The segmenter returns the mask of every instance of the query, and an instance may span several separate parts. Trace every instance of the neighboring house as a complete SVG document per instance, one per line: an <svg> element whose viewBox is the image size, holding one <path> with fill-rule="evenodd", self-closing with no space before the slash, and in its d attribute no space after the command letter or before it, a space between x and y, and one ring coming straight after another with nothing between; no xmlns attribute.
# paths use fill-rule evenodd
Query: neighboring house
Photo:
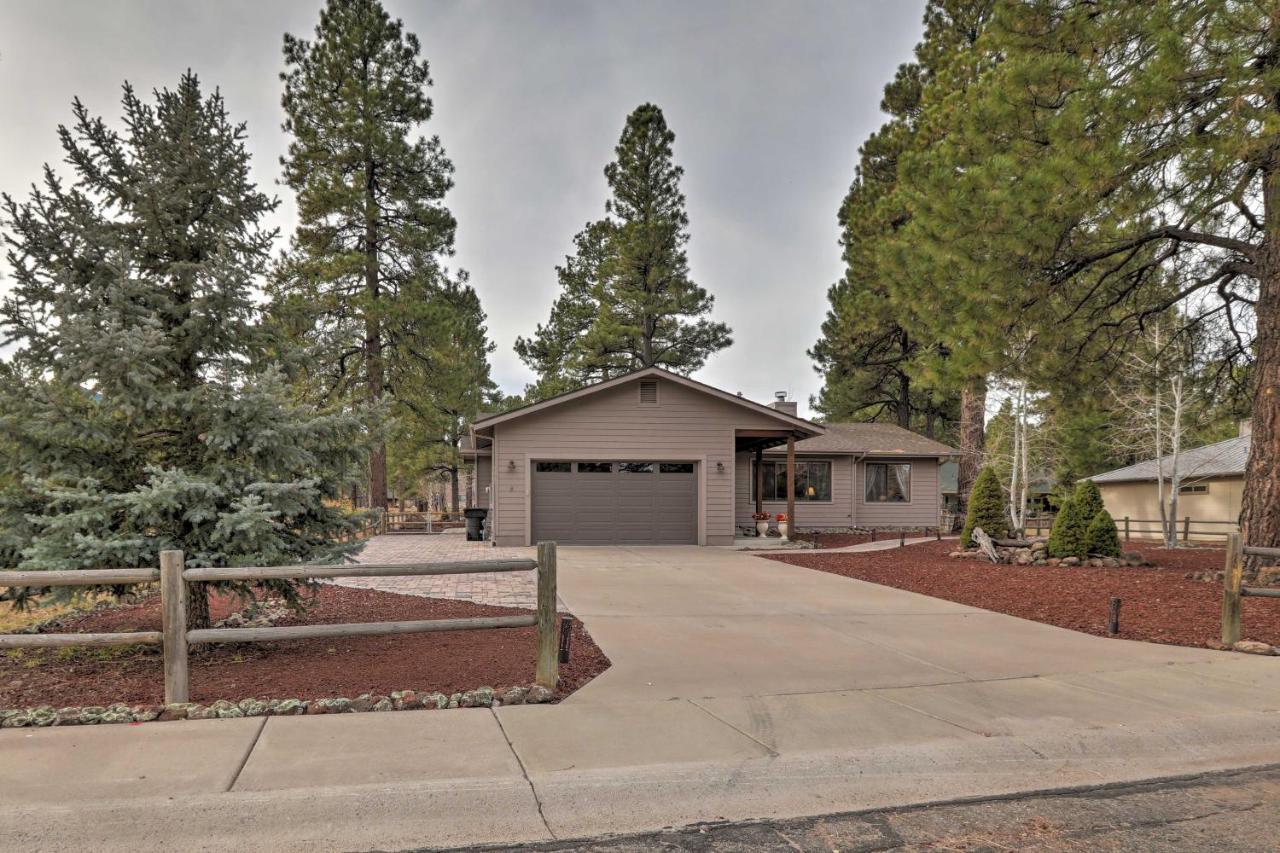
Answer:
<svg viewBox="0 0 1280 853"><path fill-rule="evenodd" d="M489 535L499 545L524 545L546 540L567 544L732 544L740 528L752 527L752 511L786 512L788 469L795 484L795 528L905 527L937 525L939 516L938 463L955 453L948 447L899 428L881 424L819 424L797 417L795 403L781 400L767 406L658 368L647 368L514 410L477 419L462 454L476 464L475 504L489 509Z"/></svg>
<svg viewBox="0 0 1280 853"><path fill-rule="evenodd" d="M1178 459L1181 477L1178 512L1179 519L1191 518L1191 538L1217 538L1236 529L1241 509L1245 471L1251 440L1249 422L1243 422L1238 437L1181 452ZM1123 528L1125 517L1130 519L1131 533L1158 536L1160 512L1157 496L1157 461L1152 459L1090 477L1098 486L1108 511ZM1172 459L1165 456L1166 497L1170 485L1167 480Z"/></svg>
<svg viewBox="0 0 1280 853"><path fill-rule="evenodd" d="M1033 515L1046 513L1052 511L1051 496L1055 486L1052 476L1041 475L1033 478L1028 491L1028 508ZM958 511L960 503L958 491L958 461L947 461L940 466L940 486L944 509L954 512Z"/></svg>

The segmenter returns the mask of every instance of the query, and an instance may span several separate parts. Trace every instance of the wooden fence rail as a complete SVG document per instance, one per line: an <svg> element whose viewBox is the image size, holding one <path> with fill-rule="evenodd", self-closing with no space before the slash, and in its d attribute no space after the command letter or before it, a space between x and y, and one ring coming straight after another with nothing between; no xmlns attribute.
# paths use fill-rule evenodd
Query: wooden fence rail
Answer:
<svg viewBox="0 0 1280 853"><path fill-rule="evenodd" d="M1280 548L1242 546L1240 533L1230 533L1228 537L1224 570L1222 612L1222 643L1229 645L1241 640L1241 614L1243 597L1280 598L1280 588L1244 587L1243 582L1244 559L1247 555L1275 559L1280 558Z"/></svg>
<svg viewBox="0 0 1280 853"><path fill-rule="evenodd" d="M1180 530L1180 540L1185 543L1190 541L1192 537L1207 537L1228 536L1235 531L1193 529L1197 527L1214 526L1228 526L1234 528L1239 527L1234 521L1199 520L1186 516L1179 520L1175 520L1175 524ZM1124 541L1130 541L1133 535L1154 535L1163 539L1163 522L1158 519L1140 519L1126 516L1116 521L1118 529ZM1024 529L1030 535L1038 535L1051 529L1055 516L1028 517Z"/></svg>
<svg viewBox="0 0 1280 853"><path fill-rule="evenodd" d="M131 632L88 634L61 633L0 635L0 648L55 648L72 646L157 645L163 646L165 703L187 702L190 694L188 652L193 643L259 642L351 636L378 636L430 632L537 627L536 682L553 690L558 683L559 641L556 614L556 543L538 543L538 558L381 565L302 565L263 567L186 567L183 551L171 550L161 552L159 568L36 572L0 570L0 587L89 586L160 582L162 630L158 632ZM190 582L352 577L427 576L532 570L537 572L537 613L521 616L289 626L284 627L187 629L186 614Z"/></svg>

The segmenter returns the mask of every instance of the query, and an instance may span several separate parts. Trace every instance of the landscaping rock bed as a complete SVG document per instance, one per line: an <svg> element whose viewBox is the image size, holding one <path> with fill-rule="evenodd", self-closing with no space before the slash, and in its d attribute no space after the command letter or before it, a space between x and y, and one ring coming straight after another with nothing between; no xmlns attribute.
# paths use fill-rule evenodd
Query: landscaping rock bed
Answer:
<svg viewBox="0 0 1280 853"><path fill-rule="evenodd" d="M394 704L393 692L416 684L415 696L458 697L458 704L486 684L500 700L515 687L527 691L534 680L537 629L527 628L211 645L194 649L190 659L192 701L207 709L221 700L240 709L243 700L263 703L306 700L308 713L323 713L323 702L344 699L362 706L361 696L385 698ZM114 722L127 709L154 709L163 705L163 662L156 646L10 650L0 654L0 709L106 709ZM281 613L273 606L258 609L278 625L418 620L526 614L524 610L323 584L317 589L307 614ZM129 606L97 609L61 620L56 630L81 633L160 630L159 597L153 595ZM572 622L570 663L561 665L561 680L552 700L571 694L610 665L578 619ZM214 596L210 614L217 623L243 611L242 604L231 597Z"/></svg>
<svg viewBox="0 0 1280 853"><path fill-rule="evenodd" d="M1123 566L1136 567L1151 565L1139 551L1126 551L1119 557L1092 556L1087 558L1071 557L1058 558L1049 556L1046 537L1027 540L1029 544L1025 546L994 546L1001 563L1014 565L1057 566L1073 567L1080 566L1115 568ZM980 560L991 563L989 556L979 548L952 550L949 554L950 558Z"/></svg>
<svg viewBox="0 0 1280 853"><path fill-rule="evenodd" d="M1105 637L1110 598L1122 598L1119 638L1189 646L1221 648L1221 587L1184 577L1188 572L1217 570L1226 559L1223 549L1174 549L1140 546L1138 552L1152 565L1141 567L1113 567L994 564L987 561L950 558L955 542L926 542L882 551L829 554L816 553L767 555L771 559ZM1280 600L1247 597L1243 602L1244 638L1273 647L1280 645Z"/></svg>

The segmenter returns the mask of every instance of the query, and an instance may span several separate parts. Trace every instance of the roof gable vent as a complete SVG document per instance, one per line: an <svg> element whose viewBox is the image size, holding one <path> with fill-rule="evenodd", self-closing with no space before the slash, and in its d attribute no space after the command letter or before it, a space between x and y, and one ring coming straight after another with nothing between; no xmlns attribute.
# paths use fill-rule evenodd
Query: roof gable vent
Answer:
<svg viewBox="0 0 1280 853"><path fill-rule="evenodd" d="M639 401L641 405L646 405L653 406L658 404L658 384L656 380L641 380L639 383Z"/></svg>

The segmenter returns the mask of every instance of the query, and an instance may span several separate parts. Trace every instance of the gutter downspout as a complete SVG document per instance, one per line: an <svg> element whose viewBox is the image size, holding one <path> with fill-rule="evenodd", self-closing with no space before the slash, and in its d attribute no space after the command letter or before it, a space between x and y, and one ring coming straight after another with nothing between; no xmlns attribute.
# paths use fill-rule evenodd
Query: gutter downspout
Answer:
<svg viewBox="0 0 1280 853"><path fill-rule="evenodd" d="M866 456L865 452L853 454L852 459L851 482L851 504L850 527L851 529L857 526L858 465Z"/></svg>

